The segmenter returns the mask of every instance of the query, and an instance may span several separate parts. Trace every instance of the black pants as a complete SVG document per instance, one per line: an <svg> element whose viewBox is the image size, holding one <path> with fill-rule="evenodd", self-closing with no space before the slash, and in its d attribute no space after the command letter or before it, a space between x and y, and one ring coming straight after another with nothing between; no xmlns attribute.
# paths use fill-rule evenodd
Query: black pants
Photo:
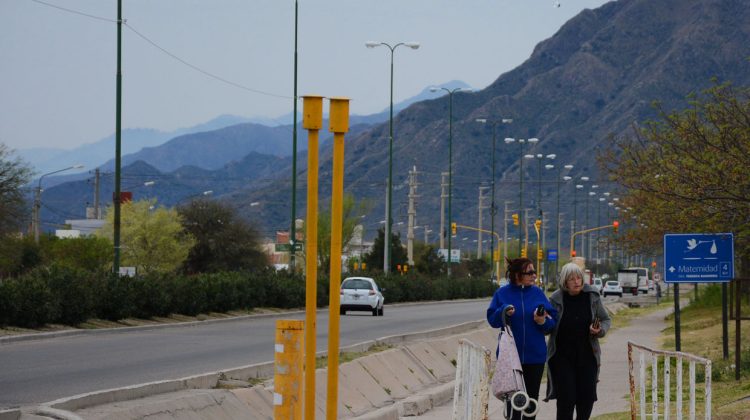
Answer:
<svg viewBox="0 0 750 420"><path fill-rule="evenodd" d="M556 420L573 420L573 414L575 409L577 420L586 420L590 418L594 402L596 401L596 362L592 355L591 361L587 360L576 364L574 360L569 360L563 357L554 356L550 361L549 366L557 396L556 403L557 413Z"/></svg>
<svg viewBox="0 0 750 420"><path fill-rule="evenodd" d="M522 364L523 374L526 391L530 398L538 401L540 385L544 369L544 364ZM513 410L509 401L506 404L506 418L510 417L512 420L528 419L532 420L536 417L522 417L521 412L512 411L512 418L507 414ZM536 406L530 406L533 410Z"/></svg>

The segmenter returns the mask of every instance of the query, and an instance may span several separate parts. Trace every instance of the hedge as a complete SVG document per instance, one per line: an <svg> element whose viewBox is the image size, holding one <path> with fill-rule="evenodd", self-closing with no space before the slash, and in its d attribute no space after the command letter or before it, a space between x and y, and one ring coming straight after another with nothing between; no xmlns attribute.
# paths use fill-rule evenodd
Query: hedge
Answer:
<svg viewBox="0 0 750 420"><path fill-rule="evenodd" d="M35 269L20 277L0 279L0 326L37 327L50 323L75 325L91 318L105 319L115 321L127 318L147 318L172 314L196 315L202 313L252 309L260 307L287 308L300 308L305 306L305 279L302 275L268 269L251 272L229 272L192 275L168 274L121 277L105 272L91 272L68 267L54 265ZM492 295L496 286L484 279L433 277L413 273L406 275L381 275L373 277L385 291L386 303L485 297ZM328 307L328 277L319 275L317 287L317 307Z"/></svg>

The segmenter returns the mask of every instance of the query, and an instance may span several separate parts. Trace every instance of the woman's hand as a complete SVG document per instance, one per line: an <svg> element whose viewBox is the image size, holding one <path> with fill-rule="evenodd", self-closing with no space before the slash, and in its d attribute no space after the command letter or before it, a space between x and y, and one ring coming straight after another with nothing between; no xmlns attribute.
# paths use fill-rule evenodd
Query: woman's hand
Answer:
<svg viewBox="0 0 750 420"><path fill-rule="evenodd" d="M512 305L508 305L508 306L505 311L508 317L513 316L513 315L515 312L515 307Z"/></svg>
<svg viewBox="0 0 750 420"><path fill-rule="evenodd" d="M593 323L590 327L590 331L591 335L597 336L601 331L601 326L599 326L595 327Z"/></svg>
<svg viewBox="0 0 750 420"><path fill-rule="evenodd" d="M543 315L538 315L536 311L534 311L534 319L535 323L539 325L543 325L546 319L546 310Z"/></svg>

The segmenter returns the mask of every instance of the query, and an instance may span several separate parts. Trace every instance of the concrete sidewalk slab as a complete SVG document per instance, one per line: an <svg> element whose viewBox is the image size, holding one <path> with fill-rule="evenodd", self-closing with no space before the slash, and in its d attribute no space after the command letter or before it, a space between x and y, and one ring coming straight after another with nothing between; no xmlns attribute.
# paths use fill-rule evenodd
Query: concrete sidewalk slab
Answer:
<svg viewBox="0 0 750 420"><path fill-rule="evenodd" d="M628 326L612 330L602 341L602 362L599 382L597 388L598 400L593 409L592 417L605 414L629 411L629 380L627 350L628 340L652 348L660 348L661 331L667 327L665 317L672 312L672 308L665 308L634 320ZM451 419L452 411L452 399L448 403L422 415L415 417L409 417L410 420L446 420ZM539 420L552 420L556 418L556 411L555 400L547 402L540 401L540 410L536 417ZM503 411L504 407L501 401L490 395L489 418L503 419ZM542 382L540 393L542 400L546 392L546 377ZM616 326L617 320L614 316L613 322ZM477 341L482 339L480 334Z"/></svg>

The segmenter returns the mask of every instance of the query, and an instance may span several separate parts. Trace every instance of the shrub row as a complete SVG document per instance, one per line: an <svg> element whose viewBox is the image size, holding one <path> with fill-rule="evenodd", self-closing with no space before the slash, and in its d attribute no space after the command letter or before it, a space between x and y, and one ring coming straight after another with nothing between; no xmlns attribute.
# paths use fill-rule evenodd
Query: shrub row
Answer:
<svg viewBox="0 0 750 420"><path fill-rule="evenodd" d="M188 276L179 274L121 277L103 272L90 272L68 267L54 265L35 269L25 275L13 278L0 279L0 326L36 327L50 323L76 325L90 318L117 320L134 317L143 318L173 314L195 315L210 312L223 312L239 309L251 309L259 307L296 308L305 306L305 280L303 276L283 271L266 270L250 272L229 272ZM378 284L385 289L386 303L427 300L439 300L491 296L495 288L489 281L472 278L432 278L422 275L410 274L405 276L395 275L375 277ZM320 308L328 305L328 278L319 275L317 290L317 303Z"/></svg>

